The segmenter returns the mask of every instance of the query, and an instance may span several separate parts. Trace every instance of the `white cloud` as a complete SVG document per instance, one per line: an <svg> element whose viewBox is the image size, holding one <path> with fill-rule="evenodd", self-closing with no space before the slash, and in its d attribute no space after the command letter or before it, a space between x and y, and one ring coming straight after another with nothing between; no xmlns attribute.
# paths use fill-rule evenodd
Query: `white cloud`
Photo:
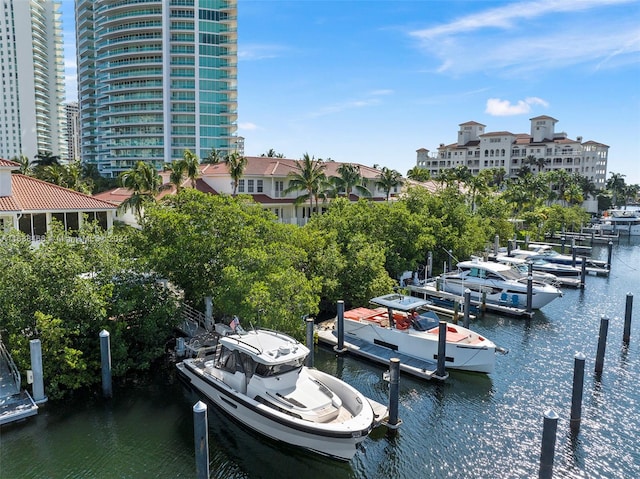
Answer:
<svg viewBox="0 0 640 479"><path fill-rule="evenodd" d="M288 48L280 45L268 44L251 44L249 45L244 45L238 49L238 60L260 60L280 57Z"/></svg>
<svg viewBox="0 0 640 479"><path fill-rule="evenodd" d="M256 124L249 122L242 122L238 123L238 128L239 130L248 131L254 131L259 129L259 128Z"/></svg>
<svg viewBox="0 0 640 479"><path fill-rule="evenodd" d="M626 9L613 7L629 3L637 3L637 0L576 0L570 1L543 0L519 2L482 11L456 19L448 23L408 33L420 42L420 48L440 63L431 70L440 73L461 75L479 71L486 72L492 70L525 77L535 71L539 72L581 64L591 64L594 68L615 67L628 63L637 63L640 50L640 38L636 16L624 13Z"/></svg>
<svg viewBox="0 0 640 479"><path fill-rule="evenodd" d="M495 116L510 116L530 113L532 105L541 105L548 108L548 102L542 99L535 97L531 97L524 100L520 100L515 104L511 104L511 102L507 100L502 100L498 98L491 98L487 100L485 112L490 115Z"/></svg>

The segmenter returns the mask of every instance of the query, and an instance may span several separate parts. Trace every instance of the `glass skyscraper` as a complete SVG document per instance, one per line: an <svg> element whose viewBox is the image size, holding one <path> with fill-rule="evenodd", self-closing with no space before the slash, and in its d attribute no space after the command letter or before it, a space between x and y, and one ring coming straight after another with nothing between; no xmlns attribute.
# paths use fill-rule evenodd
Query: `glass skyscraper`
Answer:
<svg viewBox="0 0 640 479"><path fill-rule="evenodd" d="M58 2L47 0L2 0L0 4L0 158L9 159L23 155L33 162L38 153L48 153L66 160L67 147L64 135L65 120L64 109L64 62L62 32Z"/></svg>
<svg viewBox="0 0 640 479"><path fill-rule="evenodd" d="M76 35L82 152L83 162L96 164L103 176L114 176L133 167L140 160L151 163L157 168L183 157L186 148L203 159L214 149L223 157L237 148L237 0L76 0Z"/></svg>

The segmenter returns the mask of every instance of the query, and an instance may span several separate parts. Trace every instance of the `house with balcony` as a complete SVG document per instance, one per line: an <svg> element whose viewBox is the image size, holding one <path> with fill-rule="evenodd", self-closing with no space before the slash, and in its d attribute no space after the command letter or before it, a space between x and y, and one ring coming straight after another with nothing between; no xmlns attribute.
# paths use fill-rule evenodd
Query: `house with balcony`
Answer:
<svg viewBox="0 0 640 479"><path fill-rule="evenodd" d="M60 222L66 230L78 230L84 221L96 221L105 230L112 228L117 206L116 204L33 178L16 172L20 167L19 163L8 160L0 159L0 230L7 231L13 228L26 234L35 242L41 240L51 228L54 219Z"/></svg>
<svg viewBox="0 0 640 479"><path fill-rule="evenodd" d="M280 222L301 225L305 225L311 215L311 206L308 201L299 204L296 200L307 192L302 190L285 193L289 186L289 174L298 171L296 167L298 160L268 157L246 157L247 163L238 185L237 194L248 195L257 203L274 213ZM213 164L200 164L200 176L195 185L195 189L211 194L234 194L234 185L227 166L224 162ZM359 169L365 185L371 194L370 201L386 201L386 192L375 186L382 170L362 165L356 165ZM122 187L98 194L96 198L119 204L126 200L133 192ZM159 199L169 194L175 193L175 188L169 182L169 173L161 172L164 185L157 197ZM339 176L338 169L343 163L328 161L322 163L325 167L324 172L327 177ZM119 211L117 219L134 226L136 225L135 216L131 211ZM390 193L390 199L396 199L401 192L401 186L395 186ZM357 191L350 191L350 201L357 201L360 197ZM190 180L185 179L183 184L185 188L191 187ZM319 208L326 206L320 199ZM435 185L431 185L431 189L435 189ZM343 190L342 197L346 194Z"/></svg>

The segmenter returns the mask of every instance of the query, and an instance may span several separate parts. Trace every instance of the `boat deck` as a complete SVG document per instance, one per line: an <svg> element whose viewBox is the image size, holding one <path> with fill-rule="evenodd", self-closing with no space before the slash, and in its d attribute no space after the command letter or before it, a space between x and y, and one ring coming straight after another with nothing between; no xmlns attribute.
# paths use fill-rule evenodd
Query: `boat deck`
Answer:
<svg viewBox="0 0 640 479"><path fill-rule="evenodd" d="M344 344L344 348L350 353L359 356L381 364L388 365L392 358L398 358L400 361L400 370L417 377L424 379L445 379L449 376L447 372L444 377L437 376L437 365L436 361L431 361L421 360L382 346L369 343L353 337L345 337ZM337 346L337 334L333 327L334 320L329 320L318 325L317 332L318 340L323 343L330 346Z"/></svg>

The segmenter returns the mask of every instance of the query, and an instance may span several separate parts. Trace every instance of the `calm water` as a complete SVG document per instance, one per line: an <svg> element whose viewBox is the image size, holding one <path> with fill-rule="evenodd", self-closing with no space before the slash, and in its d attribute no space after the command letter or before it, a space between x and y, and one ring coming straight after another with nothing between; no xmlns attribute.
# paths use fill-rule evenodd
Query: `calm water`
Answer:
<svg viewBox="0 0 640 479"><path fill-rule="evenodd" d="M489 315L472 323L472 327L510 351L497 359L496 372L488 376L453 372L444 384L400 377L400 415L403 423L396 438L389 438L382 427L374 432L350 463L339 463L261 438L224 417L214 407L209 407L209 431L211 478L419 478L526 478L538 476L543 413L552 408L559 416L554 469L554 478L640 478L640 389L637 385L640 363L640 239L623 239L614 249L612 275L608 278L588 276L586 291L566 289L564 297L549 304L530 321ZM0 429L0 478L195 478L192 408L200 397L177 380L172 367L156 371L150 379L114 388L114 398L108 402L94 396L72 404L46 405L35 418ZM382 380L383 367L349 357L339 358L321 346L315 353L316 367L339 376L379 402L388 402L388 384ZM586 357L582 425L577 436L569 432L574 354L582 351ZM611 318L603 374L598 378L593 373L601 315ZM630 346L623 349L622 338L626 293L633 293L635 302ZM594 251L594 257L606 260L606 247Z"/></svg>

